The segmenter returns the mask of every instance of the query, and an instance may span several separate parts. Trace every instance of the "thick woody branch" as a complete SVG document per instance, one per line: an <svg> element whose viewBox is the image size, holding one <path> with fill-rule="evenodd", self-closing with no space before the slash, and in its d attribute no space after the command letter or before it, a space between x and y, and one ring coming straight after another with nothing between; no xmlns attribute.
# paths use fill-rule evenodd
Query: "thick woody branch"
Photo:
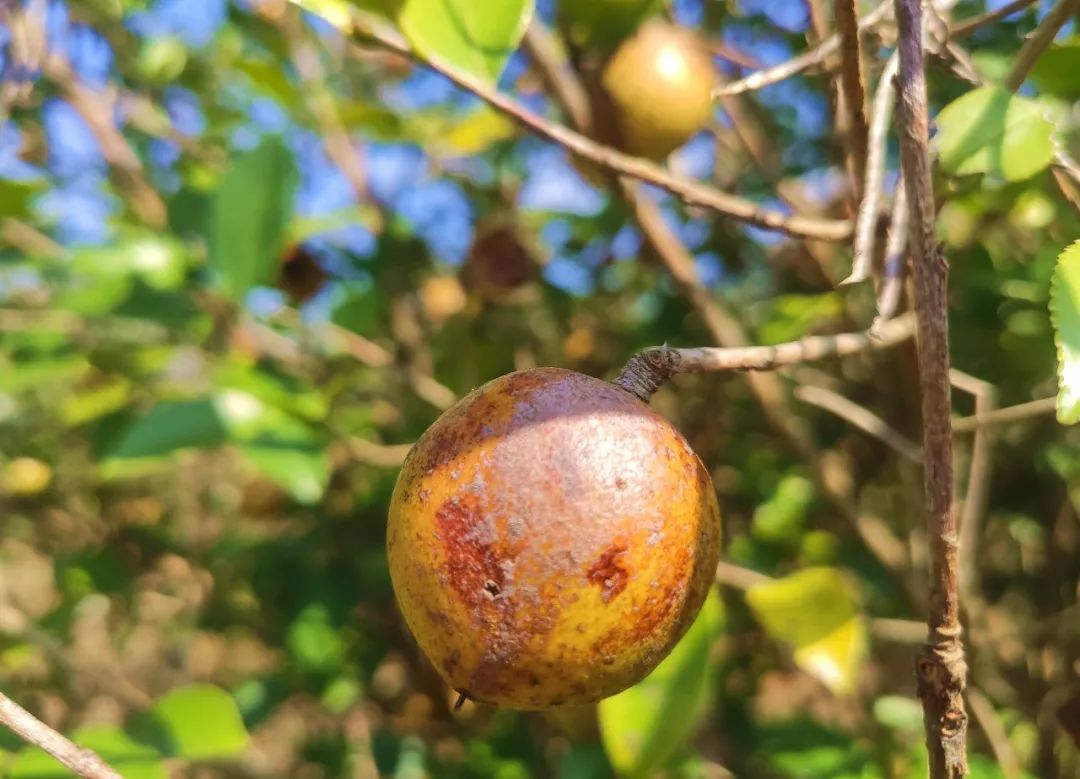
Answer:
<svg viewBox="0 0 1080 779"><path fill-rule="evenodd" d="M899 61L897 117L902 169L910 210L910 239L913 258L914 304L918 321L919 371L922 405L925 510L930 563L930 612L928 618L928 639L916 662L919 695L922 700L931 779L958 779L967 774L966 751L967 718L963 697L967 670L961 640L959 593L958 529L953 507L953 455L952 451L950 365L947 309L948 266L938 246L929 149L927 100L922 39L922 9L919 0L895 0Z"/></svg>
<svg viewBox="0 0 1080 779"><path fill-rule="evenodd" d="M841 242L850 238L852 227L850 221L791 216L761 206L754 202L672 173L663 167L596 142L580 133L546 119L530 111L514 99L453 65L436 58L422 57L414 51L395 33L358 15L352 31L357 39L370 39L387 49L409 57L439 73L460 87L474 94L527 129L564 147L579 157L614 173L641 180L661 188L680 198L689 205L707 208L734 219L794 236Z"/></svg>
<svg viewBox="0 0 1080 779"><path fill-rule="evenodd" d="M85 779L121 779L120 775L115 771L93 751L80 747L42 722L2 693L0 693L0 723L8 728L25 741L40 748L51 755L76 775Z"/></svg>
<svg viewBox="0 0 1080 779"><path fill-rule="evenodd" d="M695 373L729 371L761 371L804 362L851 355L891 347L908 339L914 334L915 322L912 316L903 316L889 321L873 336L868 333L846 333L824 336L812 336L795 341L768 346L675 348L666 346L653 347L633 355L614 382L646 401L666 380L679 373Z"/></svg>

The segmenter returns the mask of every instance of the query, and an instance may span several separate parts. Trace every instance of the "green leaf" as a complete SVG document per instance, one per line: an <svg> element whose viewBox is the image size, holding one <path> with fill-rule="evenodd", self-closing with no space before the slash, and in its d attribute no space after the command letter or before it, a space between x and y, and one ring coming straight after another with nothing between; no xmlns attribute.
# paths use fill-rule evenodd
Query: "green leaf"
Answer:
<svg viewBox="0 0 1080 779"><path fill-rule="evenodd" d="M412 46L425 58L440 59L456 66L476 77L492 83L497 80L510 56L517 47L533 11L532 0L506 0L485 3L474 0L404 0L398 18L399 25Z"/></svg>
<svg viewBox="0 0 1080 779"><path fill-rule="evenodd" d="M241 300L252 286L268 284L272 281L284 247L287 225L292 209L292 199L295 186L295 166L291 155L278 137L265 138L259 147L239 158L216 190L211 201L208 229L209 264L214 269L225 293L235 300Z"/></svg>
<svg viewBox="0 0 1080 779"><path fill-rule="evenodd" d="M89 727L72 732L70 737L75 743L96 753L126 779L164 779L168 775L161 762L161 755L153 747L135 741L122 730L112 727ZM13 779L67 779L73 774L49 754L35 747L28 747L19 751L8 768L7 776Z"/></svg>
<svg viewBox="0 0 1080 779"><path fill-rule="evenodd" d="M847 576L837 568L811 567L786 577L753 586L746 593L747 602L769 636L793 646L795 663L837 693L850 693L854 688L857 675L867 651L866 629L860 610L857 591Z"/></svg>
<svg viewBox="0 0 1080 779"><path fill-rule="evenodd" d="M1080 99L1080 78L1076 77L1080 69L1080 35L1074 35L1067 39L1056 43L1048 48L1040 57L1033 68L1030 77L1041 91L1065 100L1073 101Z"/></svg>
<svg viewBox="0 0 1080 779"><path fill-rule="evenodd" d="M485 105L476 109L455 123L433 140L437 150L446 156L469 156L482 153L496 143L513 138L517 131L516 126L502 114Z"/></svg>
<svg viewBox="0 0 1080 779"><path fill-rule="evenodd" d="M209 399L161 402L140 418L126 431L109 454L113 459L131 459L163 456L180 449L217 446L225 443L228 437L228 431L213 401Z"/></svg>
<svg viewBox="0 0 1080 779"><path fill-rule="evenodd" d="M155 702L149 712L150 718L167 746L169 755L192 760L220 759L240 756L248 747L249 737L235 700L226 691L211 685L193 685L173 690Z"/></svg>
<svg viewBox="0 0 1080 779"><path fill-rule="evenodd" d="M598 713L603 743L613 766L621 776L650 776L676 753L693 733L699 716L708 706L712 684L712 670L709 658L711 644L723 618L721 602L715 592L710 595L695 622L669 655L644 679L636 685L599 703Z"/></svg>
<svg viewBox="0 0 1080 779"><path fill-rule="evenodd" d="M321 448L283 444L277 445L256 443L241 446L240 450L247 460L261 473L281 486L298 502L304 504L314 504L322 498L330 478L330 463L327 454Z"/></svg>
<svg viewBox="0 0 1080 779"><path fill-rule="evenodd" d="M923 727L923 714L920 702L916 699L897 695L884 695L874 700L873 707L873 713L876 720L890 729L917 732Z"/></svg>
<svg viewBox="0 0 1080 779"><path fill-rule="evenodd" d="M798 475L789 475L782 478L771 497L755 509L752 520L751 531L754 537L759 540L772 543L797 543L804 529L806 516L815 496L813 484L808 480Z"/></svg>
<svg viewBox="0 0 1080 779"><path fill-rule="evenodd" d="M41 180L16 180L5 178L0 180L0 214L16 219L24 219L30 216L33 196L45 188L45 182Z"/></svg>
<svg viewBox="0 0 1080 779"><path fill-rule="evenodd" d="M1046 111L1038 102L1012 94L998 86L984 86L967 93L945 107L937 117L938 133L936 139L943 170L956 175L989 174L1011 182L1026 179L1045 169L1051 162L1054 152L1054 125L1045 115Z"/></svg>
<svg viewBox="0 0 1080 779"><path fill-rule="evenodd" d="M1054 330L1058 361L1058 391L1057 418L1063 424L1074 424L1080 420L1080 240L1067 248L1059 255L1051 284L1050 314Z"/></svg>

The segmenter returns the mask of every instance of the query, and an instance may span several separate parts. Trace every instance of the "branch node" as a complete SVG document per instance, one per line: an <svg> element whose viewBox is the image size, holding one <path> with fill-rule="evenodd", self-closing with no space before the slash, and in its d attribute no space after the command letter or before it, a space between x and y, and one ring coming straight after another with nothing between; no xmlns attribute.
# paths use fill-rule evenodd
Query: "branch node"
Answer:
<svg viewBox="0 0 1080 779"><path fill-rule="evenodd" d="M678 350L665 346L647 348L632 356L612 383L626 390L647 403L659 387L679 371L681 359Z"/></svg>

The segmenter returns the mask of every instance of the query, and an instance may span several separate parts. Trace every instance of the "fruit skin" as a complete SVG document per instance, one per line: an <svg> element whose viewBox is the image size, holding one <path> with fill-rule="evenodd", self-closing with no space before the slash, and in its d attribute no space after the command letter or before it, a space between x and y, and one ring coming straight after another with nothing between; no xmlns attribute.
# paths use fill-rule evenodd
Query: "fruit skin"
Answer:
<svg viewBox="0 0 1080 779"><path fill-rule="evenodd" d="M661 161L703 128L713 116L712 92L715 82L715 71L710 57L695 45L687 30L658 21L650 21L641 27L634 36L623 42L604 66L600 81L611 111L616 146L631 154ZM598 130L604 135L602 106L598 118Z"/></svg>
<svg viewBox="0 0 1080 779"><path fill-rule="evenodd" d="M509 374L478 388L439 418L415 445L404 462L391 502L387 543L391 578L400 610L421 648L448 684L471 699L507 708L536 709L588 703L613 694L637 682L659 663L691 624L709 591L720 552L720 518L713 485L706 469L674 426L630 393L613 384L567 370L543 368Z"/></svg>

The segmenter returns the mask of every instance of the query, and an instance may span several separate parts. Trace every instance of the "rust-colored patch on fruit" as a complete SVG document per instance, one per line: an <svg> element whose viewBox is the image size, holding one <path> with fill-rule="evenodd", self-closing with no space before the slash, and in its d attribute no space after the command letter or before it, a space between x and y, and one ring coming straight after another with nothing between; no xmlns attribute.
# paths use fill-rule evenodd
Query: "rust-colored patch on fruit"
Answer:
<svg viewBox="0 0 1080 779"><path fill-rule="evenodd" d="M606 604L622 593L626 586L630 574L621 561L627 550L626 545L612 545L599 558L590 565L586 575L590 582L601 587L601 600Z"/></svg>
<svg viewBox="0 0 1080 779"><path fill-rule="evenodd" d="M478 538L476 525L483 520L478 511L478 498L474 495L467 494L449 499L440 506L435 515L444 545L450 584L462 600L476 607L492 601L493 591L500 592L504 584L504 573L493 545L482 543Z"/></svg>

